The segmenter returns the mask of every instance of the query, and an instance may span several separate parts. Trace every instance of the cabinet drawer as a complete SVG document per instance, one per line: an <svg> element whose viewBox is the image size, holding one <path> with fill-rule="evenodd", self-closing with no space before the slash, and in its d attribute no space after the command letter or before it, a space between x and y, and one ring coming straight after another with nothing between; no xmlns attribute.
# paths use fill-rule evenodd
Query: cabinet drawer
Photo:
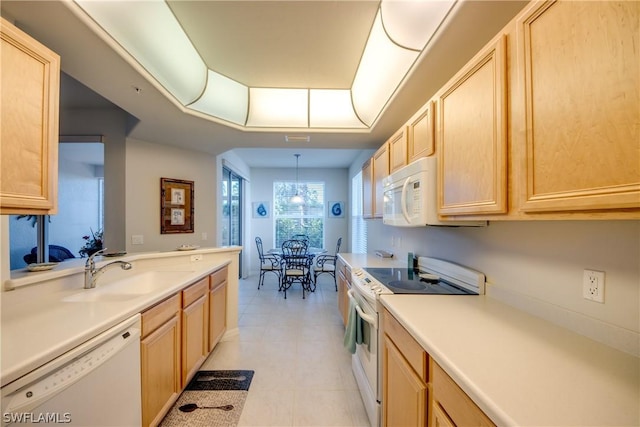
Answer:
<svg viewBox="0 0 640 427"><path fill-rule="evenodd" d="M478 426L489 427L495 425L455 382L450 378L438 364L432 361L432 386L434 399L433 406L440 405L448 417L456 426Z"/></svg>
<svg viewBox="0 0 640 427"><path fill-rule="evenodd" d="M176 294L142 313L142 339L150 333L172 318L180 309L180 305L181 299L180 294Z"/></svg>
<svg viewBox="0 0 640 427"><path fill-rule="evenodd" d="M427 359L426 353L420 345L393 316L385 308L383 315L383 325L385 333L394 343L418 375L419 377L428 382Z"/></svg>
<svg viewBox="0 0 640 427"><path fill-rule="evenodd" d="M228 274L228 269L226 266L214 272L210 275L210 289L214 288L218 285L227 280Z"/></svg>
<svg viewBox="0 0 640 427"><path fill-rule="evenodd" d="M191 285L182 291L182 308L186 308L201 297L207 294L209 287L209 280L207 276L199 281Z"/></svg>

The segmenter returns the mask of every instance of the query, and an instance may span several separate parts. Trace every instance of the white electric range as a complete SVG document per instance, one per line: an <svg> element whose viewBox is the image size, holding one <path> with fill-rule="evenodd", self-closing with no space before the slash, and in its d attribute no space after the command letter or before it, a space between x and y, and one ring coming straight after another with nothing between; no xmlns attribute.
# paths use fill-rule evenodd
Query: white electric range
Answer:
<svg viewBox="0 0 640 427"><path fill-rule="evenodd" d="M485 291L485 275L475 270L443 260L419 256L417 268L356 268L352 270L352 287L349 291L349 298L353 300L356 311L361 321L364 339L356 343L356 349L352 359L352 367L371 426L376 427L381 426L381 413L382 391L381 376L382 370L381 349L379 344L382 340L379 326L381 307L378 295L385 294L457 295L464 296L482 295Z"/></svg>

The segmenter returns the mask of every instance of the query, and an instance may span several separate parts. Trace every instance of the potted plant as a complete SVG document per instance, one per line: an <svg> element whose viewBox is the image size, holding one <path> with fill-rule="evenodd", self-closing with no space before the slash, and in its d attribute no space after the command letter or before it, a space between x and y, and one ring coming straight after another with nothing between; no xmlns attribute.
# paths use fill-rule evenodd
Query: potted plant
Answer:
<svg viewBox="0 0 640 427"><path fill-rule="evenodd" d="M99 250L103 249L103 231L101 230L95 232L91 229L91 235L86 235L82 237L86 241L84 245L79 251L80 257L90 256Z"/></svg>

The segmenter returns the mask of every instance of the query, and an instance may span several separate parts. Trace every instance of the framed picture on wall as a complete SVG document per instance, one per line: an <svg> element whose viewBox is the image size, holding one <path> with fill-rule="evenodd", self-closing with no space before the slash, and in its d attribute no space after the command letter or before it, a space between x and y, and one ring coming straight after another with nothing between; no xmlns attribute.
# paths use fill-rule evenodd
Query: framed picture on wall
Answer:
<svg viewBox="0 0 640 427"><path fill-rule="evenodd" d="M331 218L343 218L344 216L344 202L340 201L329 201L328 204L328 216Z"/></svg>
<svg viewBox="0 0 640 427"><path fill-rule="evenodd" d="M190 181L166 178L161 178L161 234L184 233L194 233L194 182Z"/></svg>
<svg viewBox="0 0 640 427"><path fill-rule="evenodd" d="M269 218L270 214L269 203L268 201L260 201L256 202L253 202L252 205L253 218Z"/></svg>

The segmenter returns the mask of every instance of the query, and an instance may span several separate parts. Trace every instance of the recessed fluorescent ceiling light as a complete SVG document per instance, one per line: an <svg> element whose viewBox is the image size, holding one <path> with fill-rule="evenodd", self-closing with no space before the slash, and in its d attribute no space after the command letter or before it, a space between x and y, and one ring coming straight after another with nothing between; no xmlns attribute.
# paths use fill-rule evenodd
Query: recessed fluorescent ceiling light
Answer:
<svg viewBox="0 0 640 427"><path fill-rule="evenodd" d="M133 57L150 80L158 82L166 95L173 98L184 110L230 126L254 130L284 128L353 129L366 131L373 126L386 106L454 5L456 0L417 0L407 1L383 0L377 14L351 88L339 90L248 87L207 67L178 22L165 1L105 1L75 0L81 11L70 2L65 3L128 60Z"/></svg>

